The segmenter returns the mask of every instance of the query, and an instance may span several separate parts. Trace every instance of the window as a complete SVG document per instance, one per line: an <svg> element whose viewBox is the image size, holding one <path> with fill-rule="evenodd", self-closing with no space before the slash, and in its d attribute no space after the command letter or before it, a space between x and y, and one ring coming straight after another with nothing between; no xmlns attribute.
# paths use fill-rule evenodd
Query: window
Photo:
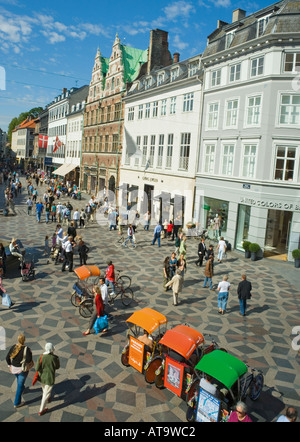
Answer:
<svg viewBox="0 0 300 442"><path fill-rule="evenodd" d="M218 124L218 123L219 104L220 103L212 103L208 105L208 122L207 127L210 129L217 128Z"/></svg>
<svg viewBox="0 0 300 442"><path fill-rule="evenodd" d="M154 101L156 102L153 102L152 117L157 117L158 113L158 101Z"/></svg>
<svg viewBox="0 0 300 442"><path fill-rule="evenodd" d="M141 136L137 136L136 140L137 152L139 152L140 154L141 142ZM135 161L134 165L137 166L139 166L139 157L137 154L135 157Z"/></svg>
<svg viewBox="0 0 300 442"><path fill-rule="evenodd" d="M211 76L211 84L212 88L214 86L220 85L221 81L221 70L219 69L220 70L212 71Z"/></svg>
<svg viewBox="0 0 300 442"><path fill-rule="evenodd" d="M228 127L236 127L237 123L238 105L238 101L237 99L235 100L231 100L227 101L226 106L226 115L225 126Z"/></svg>
<svg viewBox="0 0 300 442"><path fill-rule="evenodd" d="M189 164L190 148L191 134L189 133L182 133L181 136L180 154L179 163L179 169L181 169L188 170Z"/></svg>
<svg viewBox="0 0 300 442"><path fill-rule="evenodd" d="M141 105L139 105L138 116L138 118L139 120L143 118L143 104Z"/></svg>
<svg viewBox="0 0 300 442"><path fill-rule="evenodd" d="M167 99L163 99L161 102L161 116L165 116L166 115L167 107Z"/></svg>
<svg viewBox="0 0 300 442"><path fill-rule="evenodd" d="M251 77L258 76L263 74L264 61L264 57L260 57L251 60Z"/></svg>
<svg viewBox="0 0 300 442"><path fill-rule="evenodd" d="M105 152L108 152L109 148L109 135L105 135L105 144L104 149L105 147Z"/></svg>
<svg viewBox="0 0 300 442"><path fill-rule="evenodd" d="M134 119L134 107L130 107L128 110L128 121L133 121Z"/></svg>
<svg viewBox="0 0 300 442"><path fill-rule="evenodd" d="M164 73L162 73L158 75L157 84L158 86L162 84L164 80Z"/></svg>
<svg viewBox="0 0 300 442"><path fill-rule="evenodd" d="M114 120L119 120L121 115L121 103L116 103L114 107Z"/></svg>
<svg viewBox="0 0 300 442"><path fill-rule="evenodd" d="M171 168L172 166L173 148L174 134L168 134L168 142L167 149L166 164L166 168Z"/></svg>
<svg viewBox="0 0 300 442"><path fill-rule="evenodd" d="M193 110L194 93L184 94L183 108L183 112L189 112Z"/></svg>
<svg viewBox="0 0 300 442"><path fill-rule="evenodd" d="M111 106L107 106L107 117L106 121L108 122L111 121Z"/></svg>
<svg viewBox="0 0 300 442"><path fill-rule="evenodd" d="M150 118L150 103L147 103L145 109L145 118L148 118L146 119Z"/></svg>
<svg viewBox="0 0 300 442"><path fill-rule="evenodd" d="M229 80L230 82L239 81L240 79L241 67L241 63L233 65L230 68L230 76Z"/></svg>
<svg viewBox="0 0 300 442"><path fill-rule="evenodd" d="M255 172L256 156L257 146L248 144L244 146L244 155L243 159L242 176L248 178L254 178L255 176Z"/></svg>
<svg viewBox="0 0 300 442"><path fill-rule="evenodd" d="M119 138L118 134L113 134L112 150L113 152L117 152L119 143Z"/></svg>
<svg viewBox="0 0 300 442"><path fill-rule="evenodd" d="M156 137L155 135L151 135L150 149L149 160L149 166L152 167L153 167L154 162L155 148L155 143Z"/></svg>
<svg viewBox="0 0 300 442"><path fill-rule="evenodd" d="M231 33L227 33L225 39L225 49L229 48L231 44L235 34L234 32L229 32Z"/></svg>
<svg viewBox="0 0 300 442"><path fill-rule="evenodd" d="M296 148L289 146L277 146L276 151L275 179L276 180L293 181L295 173Z"/></svg>
<svg viewBox="0 0 300 442"><path fill-rule="evenodd" d="M151 86L151 78L147 78L149 79L145 79L144 86L145 86L145 90L149 89Z"/></svg>
<svg viewBox="0 0 300 442"><path fill-rule="evenodd" d="M196 73L199 69L199 60L189 63L188 68L188 76L190 77L196 74Z"/></svg>
<svg viewBox="0 0 300 442"><path fill-rule="evenodd" d="M233 173L234 150L234 145L224 145L222 163L222 174L231 176Z"/></svg>
<svg viewBox="0 0 300 442"><path fill-rule="evenodd" d="M143 144L142 161L142 166L145 166L146 165L147 157L148 141L148 136L144 136L143 139Z"/></svg>
<svg viewBox="0 0 300 442"><path fill-rule="evenodd" d="M286 125L295 125L300 126L300 95L293 94L293 95L286 94L282 94L280 101L280 110L279 123Z"/></svg>
<svg viewBox="0 0 300 442"><path fill-rule="evenodd" d="M300 53L286 53L285 55L284 68L284 72L291 72L295 73L300 71Z"/></svg>
<svg viewBox="0 0 300 442"><path fill-rule="evenodd" d="M176 112L176 97L172 97L170 103L170 114L175 114Z"/></svg>
<svg viewBox="0 0 300 442"><path fill-rule="evenodd" d="M172 69L171 72L171 82L175 80L179 75L179 68L175 68L177 69Z"/></svg>
<svg viewBox="0 0 300 442"><path fill-rule="evenodd" d="M204 163L204 173L206 173L213 174L214 172L215 152L215 145L206 145Z"/></svg>
<svg viewBox="0 0 300 442"><path fill-rule="evenodd" d="M162 167L163 159L164 141L164 135L162 134L160 135L159 136L158 154L157 165L157 167L160 168Z"/></svg>
<svg viewBox="0 0 300 442"><path fill-rule="evenodd" d="M258 20L257 25L257 37L258 37L264 34L264 32L269 20L269 16L263 18Z"/></svg>
<svg viewBox="0 0 300 442"><path fill-rule="evenodd" d="M256 96L252 97L248 97L247 107L246 111L247 115L246 119L247 123L247 125L251 126L260 124L261 106L261 96Z"/></svg>

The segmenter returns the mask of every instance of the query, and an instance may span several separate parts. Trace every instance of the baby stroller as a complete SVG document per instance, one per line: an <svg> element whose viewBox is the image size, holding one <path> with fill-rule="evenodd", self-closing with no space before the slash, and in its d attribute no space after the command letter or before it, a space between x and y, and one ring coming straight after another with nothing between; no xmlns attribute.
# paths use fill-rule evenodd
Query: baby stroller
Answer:
<svg viewBox="0 0 300 442"><path fill-rule="evenodd" d="M34 263L32 259L30 262L26 262L24 259L21 263L21 273L22 281L29 281L30 278L34 279L35 277Z"/></svg>

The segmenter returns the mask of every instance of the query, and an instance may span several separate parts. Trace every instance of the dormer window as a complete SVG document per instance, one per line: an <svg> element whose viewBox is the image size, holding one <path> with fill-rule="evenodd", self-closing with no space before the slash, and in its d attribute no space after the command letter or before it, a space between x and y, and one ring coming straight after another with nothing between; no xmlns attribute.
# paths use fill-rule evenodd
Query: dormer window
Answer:
<svg viewBox="0 0 300 442"><path fill-rule="evenodd" d="M235 35L235 32L230 32L226 34L225 45L225 49L229 48L232 42Z"/></svg>
<svg viewBox="0 0 300 442"><path fill-rule="evenodd" d="M179 75L179 68L177 67L176 69L172 69L171 72L171 82L175 80Z"/></svg>
<svg viewBox="0 0 300 442"><path fill-rule="evenodd" d="M157 84L158 86L162 84L164 81L164 73L160 73L162 74L159 74L157 80Z"/></svg>
<svg viewBox="0 0 300 442"><path fill-rule="evenodd" d="M144 82L145 90L149 89L151 86L151 78L146 78Z"/></svg>
<svg viewBox="0 0 300 442"><path fill-rule="evenodd" d="M199 68L199 60L189 63L188 68L188 76L190 77L194 75L195 75Z"/></svg>
<svg viewBox="0 0 300 442"><path fill-rule="evenodd" d="M269 20L270 15L269 15L262 18L257 21L257 37L258 37L264 34L265 30Z"/></svg>

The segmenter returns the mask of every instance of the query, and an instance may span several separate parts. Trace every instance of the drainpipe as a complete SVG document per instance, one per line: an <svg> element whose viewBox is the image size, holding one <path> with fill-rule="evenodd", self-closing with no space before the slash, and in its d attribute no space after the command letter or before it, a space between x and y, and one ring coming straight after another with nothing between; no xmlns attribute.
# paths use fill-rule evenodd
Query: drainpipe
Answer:
<svg viewBox="0 0 300 442"><path fill-rule="evenodd" d="M125 91L122 92L121 97L120 105L121 103L120 110L119 120L118 139L118 144L116 162L116 187L120 186L119 185L118 181L119 177L119 172L118 174L119 168L118 170L119 155L120 137L121 127L122 111L122 107L124 96ZM116 200L116 204L117 202L117 194L118 190L116 190L116 196L115 194ZM124 122L125 120L125 108L124 110Z"/></svg>

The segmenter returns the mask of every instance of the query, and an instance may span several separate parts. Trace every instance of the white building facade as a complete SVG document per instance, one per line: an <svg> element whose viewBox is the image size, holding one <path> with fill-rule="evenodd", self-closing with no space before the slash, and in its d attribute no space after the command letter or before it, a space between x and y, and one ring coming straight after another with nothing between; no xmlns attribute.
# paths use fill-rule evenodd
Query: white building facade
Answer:
<svg viewBox="0 0 300 442"><path fill-rule="evenodd" d="M199 141L199 122L201 106L201 93L202 83L199 76L200 70L200 56L181 62L177 61L170 66L154 70L138 79L133 85L125 99L125 121L122 160L120 171L120 188L126 196L128 205L137 209L142 215L149 210L153 221L163 221L180 217L180 224L184 225L192 220L193 214L195 178Z"/></svg>
<svg viewBox="0 0 300 442"><path fill-rule="evenodd" d="M300 90L299 82L300 56L300 3L284 0L247 17L242 9L234 11L232 24L218 22L218 29L208 37L208 43L202 58L205 71L203 91L203 115L196 188L195 217L204 228L208 228L210 237L223 235L233 247L242 250L243 240L259 243L266 256L276 256L291 260L291 250L299 248L300 228ZM220 229L216 230L217 224L215 220L217 216L221 219Z"/></svg>

